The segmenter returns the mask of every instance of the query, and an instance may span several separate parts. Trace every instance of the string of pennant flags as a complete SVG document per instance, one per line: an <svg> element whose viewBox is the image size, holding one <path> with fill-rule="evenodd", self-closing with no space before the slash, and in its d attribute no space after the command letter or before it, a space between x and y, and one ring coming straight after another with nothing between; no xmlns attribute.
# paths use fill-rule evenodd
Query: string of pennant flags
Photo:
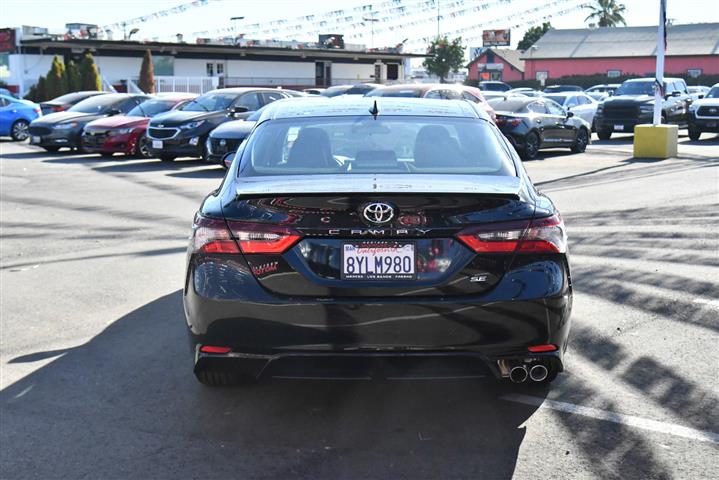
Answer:
<svg viewBox="0 0 719 480"><path fill-rule="evenodd" d="M565 10L545 14L529 23L528 17L532 17L538 13L542 13L552 9L569 3L576 4L578 0L554 0L543 5L484 21L473 24L467 27L442 32L442 34L451 37L457 37L462 36L465 41L475 40L481 37L481 32L475 36L465 37L466 34L485 28L491 24L499 24L503 25L510 24L510 28L518 28L523 26L536 24L554 17L563 15L582 8L589 2L584 1ZM405 44L409 47L414 44L420 44L425 45L433 40L436 36L432 35L413 39ZM417 22L420 23L428 23L433 21L425 19Z"/></svg>
<svg viewBox="0 0 719 480"><path fill-rule="evenodd" d="M374 24L372 34L378 35L426 26L439 20L451 24L471 19L473 15L481 14L481 21L450 30L443 29L441 34L452 37L462 36L465 41L472 41L481 38L481 29L491 25L507 25L511 28L534 25L558 16L562 16L585 7L588 2L575 0L553 0L519 12L491 17L487 14L502 11L498 7L521 5L521 0L441 0L441 10L437 10L439 0L384 0L371 3L290 18L284 18L226 27L189 33L190 37L209 37L235 34L240 31L244 37L261 36L277 39L292 39L299 35L306 36L328 33L343 33L346 40L365 39L370 35L370 20ZM174 7L124 21L102 26L103 30L116 30L186 12L192 9L207 6L224 0L195 0ZM410 39L405 44L406 50L418 50L434 39L434 35ZM556 11L557 7L567 7Z"/></svg>
<svg viewBox="0 0 719 480"><path fill-rule="evenodd" d="M100 28L104 31L109 30L115 31L119 30L127 26L136 25L148 22L173 15L185 12L196 8L203 7L211 3L217 2L223 0L193 0L193 1L176 6L171 8L158 11L150 14L137 17L116 23L105 25Z"/></svg>

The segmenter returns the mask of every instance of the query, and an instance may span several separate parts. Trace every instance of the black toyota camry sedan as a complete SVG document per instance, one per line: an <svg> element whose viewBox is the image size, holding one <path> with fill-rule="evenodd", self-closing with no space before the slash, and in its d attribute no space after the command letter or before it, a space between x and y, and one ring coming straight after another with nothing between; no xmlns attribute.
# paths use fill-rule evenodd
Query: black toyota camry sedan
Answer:
<svg viewBox="0 0 719 480"><path fill-rule="evenodd" d="M248 139L241 145L220 187L206 197L195 217L188 251L183 303L194 357L194 373L201 383L214 386L240 383L266 377L395 377L491 376L519 383L549 383L562 369L570 323L572 292L564 224L552 201L534 188L513 148L481 108L467 101L350 97L331 102L309 99L304 102L278 101L265 109Z"/></svg>
<svg viewBox="0 0 719 480"><path fill-rule="evenodd" d="M547 98L519 97L508 97L504 98L490 99L489 104L495 109L498 126L524 159L532 159L536 157L540 149L551 148L570 148L573 153L583 153L590 142L591 125L571 112L567 111L557 103Z"/></svg>

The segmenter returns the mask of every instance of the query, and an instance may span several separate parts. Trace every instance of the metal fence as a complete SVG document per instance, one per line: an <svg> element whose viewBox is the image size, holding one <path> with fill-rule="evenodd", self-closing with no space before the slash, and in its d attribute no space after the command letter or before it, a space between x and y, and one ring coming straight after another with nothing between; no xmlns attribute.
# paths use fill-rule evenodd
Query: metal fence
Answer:
<svg viewBox="0 0 719 480"><path fill-rule="evenodd" d="M185 92L189 93L202 94L219 87L219 81L218 77L189 77L169 76L155 76L155 90L157 93L168 92Z"/></svg>

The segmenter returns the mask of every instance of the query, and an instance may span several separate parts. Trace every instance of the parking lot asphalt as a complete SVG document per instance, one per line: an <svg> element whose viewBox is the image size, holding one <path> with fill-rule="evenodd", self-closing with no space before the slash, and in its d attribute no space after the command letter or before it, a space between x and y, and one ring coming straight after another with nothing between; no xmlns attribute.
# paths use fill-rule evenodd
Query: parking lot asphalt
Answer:
<svg viewBox="0 0 719 480"><path fill-rule="evenodd" d="M0 478L483 478L714 478L719 468L719 137L704 136L699 143L680 138L679 158L666 160L632 159L631 135L595 143L583 154L550 151L525 164L534 182L554 199L564 216L569 234L575 296L567 369L550 387L534 388L500 384L494 380L374 381L359 382L272 380L247 388L207 389L193 379L181 300L185 250L192 217L203 197L220 183L223 170L194 160L157 161L45 152L25 144L0 142L0 389Z"/></svg>

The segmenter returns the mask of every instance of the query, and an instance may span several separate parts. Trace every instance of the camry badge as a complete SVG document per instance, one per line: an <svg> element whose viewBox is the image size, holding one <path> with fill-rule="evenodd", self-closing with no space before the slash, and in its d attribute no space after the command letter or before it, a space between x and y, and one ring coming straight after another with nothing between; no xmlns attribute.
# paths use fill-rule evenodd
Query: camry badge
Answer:
<svg viewBox="0 0 719 480"><path fill-rule="evenodd" d="M394 218L394 208L390 205L386 203L370 203L363 208L363 217L370 222L377 224L385 224Z"/></svg>

